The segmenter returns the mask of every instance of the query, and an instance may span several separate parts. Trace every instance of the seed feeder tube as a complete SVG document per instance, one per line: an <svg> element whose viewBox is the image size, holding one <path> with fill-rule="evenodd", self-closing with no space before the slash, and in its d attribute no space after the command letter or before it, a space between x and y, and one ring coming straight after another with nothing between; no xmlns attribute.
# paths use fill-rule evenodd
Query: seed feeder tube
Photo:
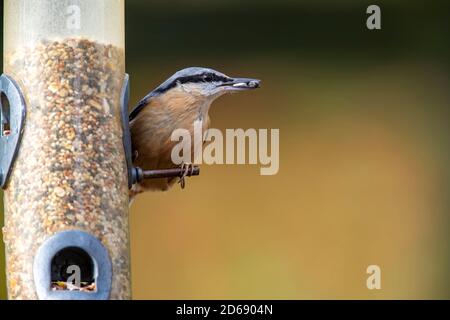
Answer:
<svg viewBox="0 0 450 320"><path fill-rule="evenodd" d="M6 250L8 295L10 299L65 299L69 300L112 299L131 299L129 252L128 208L128 190L132 175L130 166L129 134L124 116L127 105L127 78L125 74L124 37L124 0L4 0L4 74L0 80L1 97L0 182L4 189L5 223L3 234Z"/></svg>

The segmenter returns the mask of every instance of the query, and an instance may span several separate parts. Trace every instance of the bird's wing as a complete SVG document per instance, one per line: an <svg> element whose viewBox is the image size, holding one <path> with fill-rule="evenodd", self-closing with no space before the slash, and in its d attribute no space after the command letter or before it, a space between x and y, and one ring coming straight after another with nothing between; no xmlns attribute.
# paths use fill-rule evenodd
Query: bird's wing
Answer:
<svg viewBox="0 0 450 320"><path fill-rule="evenodd" d="M130 122L135 119L140 112L149 104L151 98L155 96L156 95L155 91L153 91L148 94L148 95L144 97L132 111L129 116L129 120Z"/></svg>

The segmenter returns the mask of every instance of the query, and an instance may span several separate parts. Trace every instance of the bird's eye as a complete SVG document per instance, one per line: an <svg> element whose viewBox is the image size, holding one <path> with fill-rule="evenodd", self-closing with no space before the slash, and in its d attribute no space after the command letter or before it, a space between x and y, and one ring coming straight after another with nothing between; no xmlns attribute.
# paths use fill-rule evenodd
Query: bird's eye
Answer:
<svg viewBox="0 0 450 320"><path fill-rule="evenodd" d="M203 80L206 82L210 82L214 81L214 79L213 75L209 74L207 74L203 76Z"/></svg>

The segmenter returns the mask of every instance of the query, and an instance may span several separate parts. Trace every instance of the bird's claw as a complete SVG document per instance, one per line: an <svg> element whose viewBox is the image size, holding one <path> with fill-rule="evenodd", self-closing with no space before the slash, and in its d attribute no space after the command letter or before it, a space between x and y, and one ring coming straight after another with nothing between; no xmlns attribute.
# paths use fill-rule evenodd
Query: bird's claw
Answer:
<svg viewBox="0 0 450 320"><path fill-rule="evenodd" d="M132 156L132 161L138 160L137 159L139 155L139 154L138 150L134 150Z"/></svg>
<svg viewBox="0 0 450 320"><path fill-rule="evenodd" d="M183 163L181 166L182 174L178 182L183 190L184 188L185 190L186 182L186 177L190 176L192 174L194 166L191 164L187 164Z"/></svg>

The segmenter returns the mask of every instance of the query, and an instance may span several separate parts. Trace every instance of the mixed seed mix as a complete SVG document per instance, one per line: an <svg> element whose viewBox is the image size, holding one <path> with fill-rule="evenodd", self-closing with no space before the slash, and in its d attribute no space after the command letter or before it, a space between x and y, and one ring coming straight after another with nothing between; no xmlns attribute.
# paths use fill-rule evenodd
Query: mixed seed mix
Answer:
<svg viewBox="0 0 450 320"><path fill-rule="evenodd" d="M80 230L88 232L99 239L109 251L113 267L111 299L130 299L130 278L128 225L128 192L126 166L122 140L122 129L120 119L120 97L124 76L124 53L122 49L84 39L71 38L60 41L43 41L34 47L11 53L5 57L5 73L13 77L23 90L27 104L27 115L22 143L5 194L6 213L3 233L6 249L9 299L37 299L33 276L33 260L38 249L45 240L56 233L69 230ZM49 283L49 289L64 290L71 286Z"/></svg>
<svg viewBox="0 0 450 320"><path fill-rule="evenodd" d="M87 283L82 283L80 287L78 287L75 285L67 282L63 282L59 281L57 282L52 282L52 291L70 291L91 292L95 292L96 288L96 284L94 283L89 284Z"/></svg>

